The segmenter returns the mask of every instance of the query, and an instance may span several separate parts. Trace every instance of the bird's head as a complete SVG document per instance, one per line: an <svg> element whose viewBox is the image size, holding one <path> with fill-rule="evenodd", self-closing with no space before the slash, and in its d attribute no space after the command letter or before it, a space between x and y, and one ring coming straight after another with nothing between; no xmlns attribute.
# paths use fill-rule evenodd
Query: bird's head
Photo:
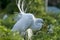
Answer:
<svg viewBox="0 0 60 40"><path fill-rule="evenodd" d="M44 23L43 19L39 18L36 18L33 23L31 27L32 30L34 31L38 31L39 30L43 27L43 23Z"/></svg>
<svg viewBox="0 0 60 40"><path fill-rule="evenodd" d="M40 30L43 26L43 21L44 23L43 19L39 18L36 18L35 23L36 30Z"/></svg>

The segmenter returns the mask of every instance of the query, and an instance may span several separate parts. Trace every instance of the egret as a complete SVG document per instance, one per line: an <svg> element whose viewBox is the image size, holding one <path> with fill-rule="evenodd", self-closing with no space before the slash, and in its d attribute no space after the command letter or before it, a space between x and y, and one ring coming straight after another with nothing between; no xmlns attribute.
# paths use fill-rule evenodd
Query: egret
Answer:
<svg viewBox="0 0 60 40"><path fill-rule="evenodd" d="M24 0L23 0L22 5L22 9L20 5L21 0L19 0L17 4L18 8L20 12L20 18L13 27L12 30L12 31L16 31L20 32L20 33L23 37L26 33L26 31L29 33L28 34L33 31L36 31L42 28L43 23L43 19L34 17L34 15L30 13L25 13L23 9L23 6ZM27 30L28 29L30 28L32 31L29 32L29 30L28 31ZM29 40L30 40L30 37L32 36L28 36Z"/></svg>

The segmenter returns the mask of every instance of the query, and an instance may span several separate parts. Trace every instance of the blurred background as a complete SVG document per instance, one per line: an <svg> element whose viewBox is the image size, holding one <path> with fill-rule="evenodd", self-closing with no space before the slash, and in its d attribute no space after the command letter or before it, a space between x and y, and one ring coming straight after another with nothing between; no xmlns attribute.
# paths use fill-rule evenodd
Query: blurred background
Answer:
<svg viewBox="0 0 60 40"><path fill-rule="evenodd" d="M36 33L34 31L34 34L32 38L34 40L60 40L60 0L47 0L48 1L47 4L48 4L47 7L47 13L46 10L46 6L45 8L46 1L45 3L46 0L25 0L24 7L24 9L27 8L26 13L30 13L34 14L35 17L42 18L44 20L44 24L42 29ZM13 33L12 34L11 29L14 25L16 22L17 17L18 19L19 12L20 14L18 7L17 9L16 0L0 0L0 40L23 40L22 36L21 38L19 34L20 33L15 32L17 33Z"/></svg>
<svg viewBox="0 0 60 40"><path fill-rule="evenodd" d="M47 0L48 2L47 3L48 9L47 10L48 12L52 12L56 14L57 12L57 15L60 11L60 0Z"/></svg>

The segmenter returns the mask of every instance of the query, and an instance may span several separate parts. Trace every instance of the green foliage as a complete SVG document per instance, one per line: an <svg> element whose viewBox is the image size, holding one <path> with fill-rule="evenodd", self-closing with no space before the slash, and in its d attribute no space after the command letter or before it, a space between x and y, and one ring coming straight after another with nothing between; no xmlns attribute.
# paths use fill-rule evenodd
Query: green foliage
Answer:
<svg viewBox="0 0 60 40"><path fill-rule="evenodd" d="M56 24L53 30L53 33L49 33L42 31L37 32L35 35L34 34L32 39L35 40L60 40L60 24L58 27Z"/></svg>
<svg viewBox="0 0 60 40"><path fill-rule="evenodd" d="M18 32L12 32L8 29L3 26L0 26L0 40L22 40L23 39L19 34Z"/></svg>
<svg viewBox="0 0 60 40"><path fill-rule="evenodd" d="M26 5L25 5L27 9L27 12L33 13L36 17L37 14L37 16L41 16L44 12L44 0L26 0ZM27 5L27 3L28 3L28 4Z"/></svg>
<svg viewBox="0 0 60 40"><path fill-rule="evenodd" d="M10 15L4 20L1 19L0 22L0 24L6 27L7 28L11 29L15 23L15 21L13 19L13 15Z"/></svg>
<svg viewBox="0 0 60 40"><path fill-rule="evenodd" d="M45 12L45 9L44 9L44 0L26 0L24 4L24 9L27 8L27 13L33 13L36 17L41 18L44 20L44 25L43 25L43 28L38 32L35 35L34 34L32 38L33 40L60 40L60 14L57 15L57 14L50 13L50 14ZM8 3L4 10L1 11L2 13L0 13L0 24L1 26L0 26L0 40L22 40L22 38L20 37L20 35L19 36L17 32L14 33L10 31L13 26L15 24L15 21L13 20L13 17L15 17L13 14L15 12L17 11L18 12L18 9L15 2L17 1L13 0L10 3ZM50 24L54 25L53 33L47 33L47 27ZM8 18L4 20L1 19L3 18L4 12L5 14L8 14ZM0 4L1 4L1 0L0 0ZM7 30L6 28L8 28ZM6 26L4 27L4 26ZM5 28L5 27L7 27ZM16 14L17 14L17 13ZM10 29L10 30L9 29Z"/></svg>

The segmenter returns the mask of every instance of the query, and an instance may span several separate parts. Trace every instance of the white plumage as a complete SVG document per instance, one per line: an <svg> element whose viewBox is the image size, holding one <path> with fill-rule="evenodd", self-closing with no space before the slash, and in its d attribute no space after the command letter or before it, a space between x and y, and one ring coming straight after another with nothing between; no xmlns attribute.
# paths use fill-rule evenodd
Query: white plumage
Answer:
<svg viewBox="0 0 60 40"><path fill-rule="evenodd" d="M12 30L12 31L16 31L20 32L20 33L23 37L26 33L26 30L28 31L28 34L30 34L29 30L26 29L30 29L29 28L34 31L40 30L42 27L43 23L43 19L39 18L35 18L33 14L29 13L25 13L22 9L21 11L20 5L20 1L22 0L19 0L17 5L21 13L20 14L20 18L13 27ZM29 38L32 36L28 35L28 39ZM23 3L23 2L22 1L22 3ZM32 32L33 31L31 31L31 32Z"/></svg>
<svg viewBox="0 0 60 40"><path fill-rule="evenodd" d="M39 18L35 18L32 25L31 24L31 28L33 31L37 31L41 29L43 25L43 19Z"/></svg>
<svg viewBox="0 0 60 40"><path fill-rule="evenodd" d="M30 13L26 14L23 14L21 18L20 18L18 22L17 20L17 22L14 26L12 30L14 30L19 31L24 30L24 31L28 29L26 28L30 28L34 31L39 30L41 29L43 24L43 20L40 18L35 18L33 14L28 14Z"/></svg>
<svg viewBox="0 0 60 40"><path fill-rule="evenodd" d="M14 26L12 30L13 31L24 31L32 24L33 20L32 15L31 14L27 15L29 14L25 14L23 15L22 15L21 19L18 21L17 22Z"/></svg>

